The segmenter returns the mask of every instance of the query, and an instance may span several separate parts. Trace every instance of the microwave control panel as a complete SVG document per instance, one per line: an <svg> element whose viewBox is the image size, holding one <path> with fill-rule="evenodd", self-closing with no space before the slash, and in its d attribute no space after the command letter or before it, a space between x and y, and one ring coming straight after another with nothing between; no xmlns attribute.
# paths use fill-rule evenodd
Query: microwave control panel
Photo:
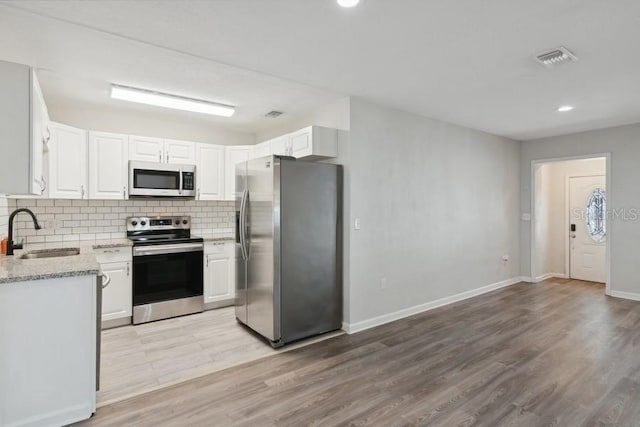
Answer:
<svg viewBox="0 0 640 427"><path fill-rule="evenodd" d="M195 184L194 173L192 172L183 172L183 190L194 190L195 188Z"/></svg>

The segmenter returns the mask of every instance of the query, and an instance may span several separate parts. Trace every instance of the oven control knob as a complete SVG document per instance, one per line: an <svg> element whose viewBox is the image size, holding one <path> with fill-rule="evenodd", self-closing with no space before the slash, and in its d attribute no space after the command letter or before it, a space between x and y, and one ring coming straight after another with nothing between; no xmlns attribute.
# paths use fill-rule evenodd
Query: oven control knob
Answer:
<svg viewBox="0 0 640 427"><path fill-rule="evenodd" d="M175 224L178 225L180 224L180 221L179 220L175 220Z"/></svg>
<svg viewBox="0 0 640 427"><path fill-rule="evenodd" d="M134 220L134 221L131 222L131 225L135 227L136 225L137 227L138 222Z"/></svg>
<svg viewBox="0 0 640 427"><path fill-rule="evenodd" d="M188 223L188 219L187 221L186 219L181 222L185 225L189 224Z"/></svg>
<svg viewBox="0 0 640 427"><path fill-rule="evenodd" d="M146 224L146 221L141 221L140 225L141 224L143 226L147 225Z"/></svg>

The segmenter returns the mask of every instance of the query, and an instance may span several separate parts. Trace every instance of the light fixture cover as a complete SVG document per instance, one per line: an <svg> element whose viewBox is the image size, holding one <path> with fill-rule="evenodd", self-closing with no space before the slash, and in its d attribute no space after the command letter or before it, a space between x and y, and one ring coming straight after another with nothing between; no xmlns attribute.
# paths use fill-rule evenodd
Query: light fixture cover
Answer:
<svg viewBox="0 0 640 427"><path fill-rule="evenodd" d="M357 5L359 2L359 0L337 0L337 3L341 6L347 8L353 7Z"/></svg>
<svg viewBox="0 0 640 427"><path fill-rule="evenodd" d="M190 98L153 91L112 84L111 89L111 98L167 108L213 115L227 117L231 117L235 112L235 107L228 105L213 102Z"/></svg>
<svg viewBox="0 0 640 427"><path fill-rule="evenodd" d="M557 110L559 112L567 112L573 110L575 107L569 105L565 105L565 106L558 107Z"/></svg>

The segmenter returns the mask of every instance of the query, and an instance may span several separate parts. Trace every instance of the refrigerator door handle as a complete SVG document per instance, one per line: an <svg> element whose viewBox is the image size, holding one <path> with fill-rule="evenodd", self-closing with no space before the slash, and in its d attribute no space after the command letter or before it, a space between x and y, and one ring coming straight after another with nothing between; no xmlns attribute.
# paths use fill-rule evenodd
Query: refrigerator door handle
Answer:
<svg viewBox="0 0 640 427"><path fill-rule="evenodd" d="M241 201L240 212L240 222L239 226L240 242L243 260L247 261L247 257L245 243L246 236L245 235L245 222L246 200L247 192L246 188L243 192Z"/></svg>
<svg viewBox="0 0 640 427"><path fill-rule="evenodd" d="M244 226L245 232L244 230L245 250L246 257L247 261L250 258L251 252L250 248L251 242L249 219L249 215L250 197L249 191L247 189L245 204L245 213Z"/></svg>

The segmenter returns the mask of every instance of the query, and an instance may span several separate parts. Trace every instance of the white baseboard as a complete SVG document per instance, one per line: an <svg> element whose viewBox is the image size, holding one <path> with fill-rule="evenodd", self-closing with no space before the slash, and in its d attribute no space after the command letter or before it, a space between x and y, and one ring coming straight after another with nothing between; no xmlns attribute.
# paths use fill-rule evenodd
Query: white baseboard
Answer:
<svg viewBox="0 0 640 427"><path fill-rule="evenodd" d="M626 299L636 301L640 301L640 293L635 293L619 291L613 291L612 289L610 296L618 298Z"/></svg>
<svg viewBox="0 0 640 427"><path fill-rule="evenodd" d="M563 279L569 278L567 274L561 273L548 273L534 278L526 276L523 277L523 281L525 281L529 283L538 283L548 279L554 278L558 278Z"/></svg>
<svg viewBox="0 0 640 427"><path fill-rule="evenodd" d="M343 322L343 330L350 334L358 332L420 313L480 295L502 288L525 281L523 277L518 276L513 278L461 293L404 309L351 324Z"/></svg>

